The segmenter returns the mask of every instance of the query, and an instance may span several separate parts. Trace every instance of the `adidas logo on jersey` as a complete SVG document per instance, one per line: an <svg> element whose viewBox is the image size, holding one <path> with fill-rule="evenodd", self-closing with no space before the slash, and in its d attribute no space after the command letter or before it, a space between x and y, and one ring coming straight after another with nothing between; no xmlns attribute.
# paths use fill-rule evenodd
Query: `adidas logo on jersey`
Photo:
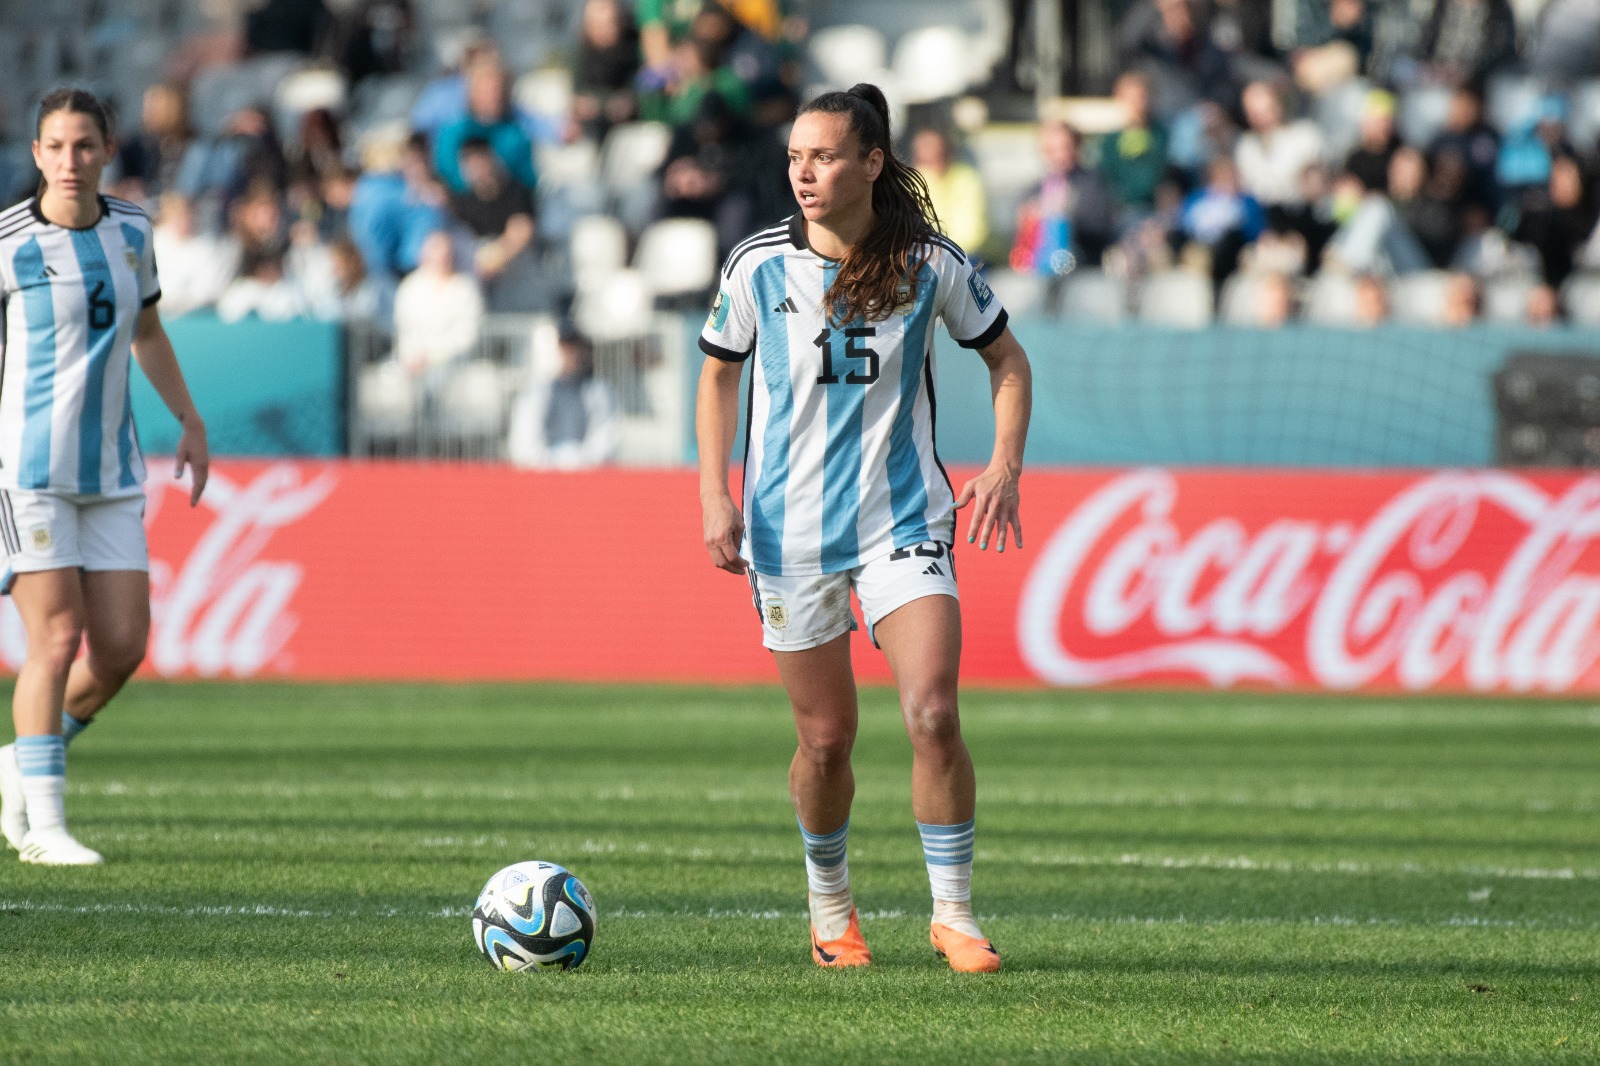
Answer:
<svg viewBox="0 0 1600 1066"><path fill-rule="evenodd" d="M928 567L923 570L923 574L935 576L944 576L942 570L937 563L931 563Z"/></svg>
<svg viewBox="0 0 1600 1066"><path fill-rule="evenodd" d="M47 265L43 268L42 276L47 278L57 276L57 272L51 266Z"/></svg>
<svg viewBox="0 0 1600 1066"><path fill-rule="evenodd" d="M798 309L792 297L787 297L783 303L773 308L773 313L798 313Z"/></svg>

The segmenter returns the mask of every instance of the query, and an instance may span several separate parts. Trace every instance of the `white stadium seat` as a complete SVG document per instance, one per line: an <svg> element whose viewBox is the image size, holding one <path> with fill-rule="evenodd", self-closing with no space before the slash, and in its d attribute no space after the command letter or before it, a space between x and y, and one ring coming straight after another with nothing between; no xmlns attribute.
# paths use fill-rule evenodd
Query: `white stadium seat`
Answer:
<svg viewBox="0 0 1600 1066"><path fill-rule="evenodd" d="M1350 276L1331 269L1324 269L1311 279L1305 291L1302 309L1302 319L1309 324L1328 327L1347 328L1357 325L1356 292L1354 281Z"/></svg>
<svg viewBox="0 0 1600 1066"><path fill-rule="evenodd" d="M697 296L712 289L718 271L718 254L716 232L711 223L701 219L662 219L648 226L641 235L633 264L654 294L665 297Z"/></svg>
<svg viewBox="0 0 1600 1066"><path fill-rule="evenodd" d="M1571 275L1564 283L1561 290L1562 304L1572 324L1590 327L1600 327L1600 272L1583 271Z"/></svg>
<svg viewBox="0 0 1600 1066"><path fill-rule="evenodd" d="M595 214L581 217L574 222L569 240L569 252L574 279L581 290L627 265L627 235L622 223L612 216Z"/></svg>
<svg viewBox="0 0 1600 1066"><path fill-rule="evenodd" d="M1214 316L1213 293L1211 280L1194 273L1174 270L1152 274L1143 281L1138 293L1138 312L1141 322L1152 325L1185 328L1198 328L1210 325Z"/></svg>
<svg viewBox="0 0 1600 1066"><path fill-rule="evenodd" d="M671 138L671 129L662 123L635 122L615 126L609 131L602 146L600 167L603 182L612 193L622 193L642 183L654 181L655 173L665 161Z"/></svg>
<svg viewBox="0 0 1600 1066"><path fill-rule="evenodd" d="M396 361L390 360L363 366L358 373L356 387L356 420L360 436L368 440L409 438L416 431L419 408L419 392L412 376Z"/></svg>
<svg viewBox="0 0 1600 1066"><path fill-rule="evenodd" d="M1450 276L1449 272L1438 270L1425 270L1397 276L1391 283L1390 293L1391 315L1396 322L1410 325L1437 326L1443 323L1447 289Z"/></svg>
<svg viewBox="0 0 1600 1066"><path fill-rule="evenodd" d="M874 27L862 25L840 25L817 30L809 39L806 52L823 82L834 88L847 88L856 82L873 79L868 75L884 70L889 55L883 33Z"/></svg>
<svg viewBox="0 0 1600 1066"><path fill-rule="evenodd" d="M961 95L973 85L976 59L970 41L961 30L953 26L933 25L910 31L896 44L892 69L898 89L899 100L905 104L923 103Z"/></svg>
<svg viewBox="0 0 1600 1066"><path fill-rule="evenodd" d="M1484 321L1496 324L1520 324L1526 321L1528 296L1541 282L1537 276L1516 274L1491 278L1484 282L1482 316Z"/></svg>
<svg viewBox="0 0 1600 1066"><path fill-rule="evenodd" d="M643 276L635 270L618 270L603 278L590 288L579 290L573 303L573 318L580 331L594 341L601 342L639 337L648 330L653 318L653 300L651 291Z"/></svg>
<svg viewBox="0 0 1600 1066"><path fill-rule="evenodd" d="M1119 324L1128 317L1128 290L1124 280L1094 268L1081 268L1067 275L1061 285L1059 316L1068 321L1101 324Z"/></svg>

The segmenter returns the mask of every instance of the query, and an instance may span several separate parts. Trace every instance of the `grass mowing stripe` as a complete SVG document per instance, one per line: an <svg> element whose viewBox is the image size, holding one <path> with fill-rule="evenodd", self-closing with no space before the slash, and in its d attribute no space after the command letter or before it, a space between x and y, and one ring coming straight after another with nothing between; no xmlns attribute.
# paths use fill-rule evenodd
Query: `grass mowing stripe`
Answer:
<svg viewBox="0 0 1600 1066"><path fill-rule="evenodd" d="M850 862L877 963L867 974L820 973L806 955L800 851L784 782L793 737L781 691L666 687L138 684L71 751L69 813L79 834L109 854L106 868L65 872L0 861L0 1062L337 1061L431 1063L534 1056L617 1063L1008 1062L1589 1062L1600 1053L1600 932L1594 900L1600 782L1593 706L1564 703L1111 693L967 693L962 711L980 775L975 905L1007 961L999 980L966 981L942 968L926 942L927 885L907 802L908 752L892 693L863 692ZM600 930L593 959L562 980L493 973L471 949L465 914L480 884L501 864L534 856L567 862L598 896Z"/></svg>

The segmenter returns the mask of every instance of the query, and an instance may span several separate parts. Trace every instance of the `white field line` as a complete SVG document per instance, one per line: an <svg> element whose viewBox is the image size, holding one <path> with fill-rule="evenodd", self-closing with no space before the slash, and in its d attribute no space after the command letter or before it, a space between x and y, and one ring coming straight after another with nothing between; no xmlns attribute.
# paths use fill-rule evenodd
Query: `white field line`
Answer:
<svg viewBox="0 0 1600 1066"><path fill-rule="evenodd" d="M1090 926L1201 927L1206 928L1245 927L1284 928L1315 927L1356 928L1474 928L1516 930L1600 930L1600 922L1539 919L1493 919L1467 915L1421 921L1393 916L1316 915L1298 918L1279 918L1255 916L1118 915L1060 912L1047 915L1017 915L979 914L979 920L988 923L1007 921ZM247 903L181 906L129 903L75 904L0 899L0 911L47 914L160 916L184 918L257 918L291 920L464 920L472 915L469 907L421 909L380 907L346 910L322 910ZM702 910L664 910L626 909L600 912L600 921L675 921L704 920L802 921L808 916L804 910L709 908ZM896 910L860 911L863 921L926 920L925 914Z"/></svg>
<svg viewBox="0 0 1600 1066"><path fill-rule="evenodd" d="M1600 868L1510 866L1478 864L1433 865L1411 862L1389 863L1345 859L1332 861L1265 859L1242 855L1168 855L1137 853L1094 855L1078 853L1019 854L979 848L974 855L981 864L993 867L1015 862L1031 866L1086 868L1132 868L1178 870L1210 870L1295 875L1454 877L1541 881L1600 881ZM801 862L800 846L775 848L731 848L675 847L640 841L630 843L588 838L575 848L587 855L635 855L675 861L702 862L706 861L737 862L751 859ZM240 830L203 834L214 843L266 845L292 843L331 847L349 846L358 835L325 832ZM492 849L499 851L527 848L527 838L484 834L469 836L429 836L410 841L388 842L388 846L452 849ZM92 835L93 842L146 845L163 835L148 831L114 831ZM857 846L851 850L857 860L873 861L883 857L876 849Z"/></svg>
<svg viewBox="0 0 1600 1066"><path fill-rule="evenodd" d="M1001 786L984 790L986 802L1071 808L1183 809L1216 808L1309 811L1399 811L1433 813L1586 815L1600 811L1600 803L1588 798L1559 800L1537 797L1511 802L1455 801L1401 796L1349 799L1301 795L1263 796L1240 793L1217 795L1179 793L1151 795L1123 793L1052 793L1033 790L1014 790ZM528 802L546 799L558 794L567 802L575 798L570 789L525 787L344 782L336 784L237 783L226 785L205 785L182 782L132 785L114 780L103 784L75 784L69 787L73 795L148 798L266 798L293 801L363 796L387 800ZM781 792L769 790L640 788L625 784L591 791L585 798L597 802L661 802L756 803L787 799Z"/></svg>

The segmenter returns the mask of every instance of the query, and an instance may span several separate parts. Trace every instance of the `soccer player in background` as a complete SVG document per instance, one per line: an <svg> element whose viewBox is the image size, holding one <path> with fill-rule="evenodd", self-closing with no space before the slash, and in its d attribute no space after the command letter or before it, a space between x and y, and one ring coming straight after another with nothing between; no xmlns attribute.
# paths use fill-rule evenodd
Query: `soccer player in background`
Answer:
<svg viewBox="0 0 1600 1066"><path fill-rule="evenodd" d="M1007 327L1007 315L962 250L941 234L922 178L893 155L887 104L877 87L863 83L846 92L826 92L800 110L789 140L789 179L800 210L786 222L753 235L730 253L700 345L707 355L698 387L697 419L704 540L715 566L748 576L763 632L792 705L799 743L788 778L805 847L814 960L827 968L870 963L849 886L846 839L854 787L850 758L857 725L857 696L850 656L850 589L855 589L872 638L892 667L913 752L912 798L933 895L932 944L958 972L997 971L1001 959L974 919L970 898L975 802L974 770L960 731L957 703L961 626L954 565L955 509L972 504L967 543L1022 546L1018 486L1031 401L1031 372L1026 355ZM997 429L993 457L987 469L955 494L934 451L933 328L937 317L963 347L976 349L989 367ZM727 459L735 435L741 366L754 354L742 508L729 492Z"/></svg>
<svg viewBox="0 0 1600 1066"><path fill-rule="evenodd" d="M0 382L0 534L6 555L0 586L11 594L25 627L28 649L14 687L13 714L17 740L0 748L0 832L26 863L87 866L103 858L68 834L64 819L65 747L124 684L144 657L150 617L147 544L143 525L145 468L135 434L129 395L130 353L182 427L175 475L192 470L191 506L198 502L209 472L206 435L155 306L160 294L150 220L136 204L98 194L101 172L115 151L104 105L86 91L62 89L42 100L32 150L43 180L36 196L0 214L0 307L4 328ZM87 656L74 661L86 635Z"/></svg>

